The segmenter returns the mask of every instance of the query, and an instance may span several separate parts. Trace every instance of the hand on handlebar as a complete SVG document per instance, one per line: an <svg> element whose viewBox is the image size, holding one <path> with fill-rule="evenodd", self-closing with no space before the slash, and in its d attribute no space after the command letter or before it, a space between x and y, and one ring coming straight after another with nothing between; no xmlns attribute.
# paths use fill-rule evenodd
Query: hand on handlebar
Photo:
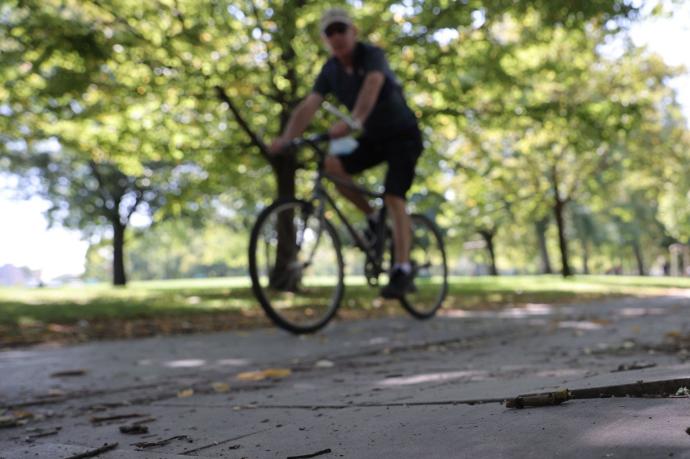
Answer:
<svg viewBox="0 0 690 459"><path fill-rule="evenodd" d="M333 124L329 130L329 134L332 139L336 139L347 135L351 132L351 128L345 121L341 120Z"/></svg>

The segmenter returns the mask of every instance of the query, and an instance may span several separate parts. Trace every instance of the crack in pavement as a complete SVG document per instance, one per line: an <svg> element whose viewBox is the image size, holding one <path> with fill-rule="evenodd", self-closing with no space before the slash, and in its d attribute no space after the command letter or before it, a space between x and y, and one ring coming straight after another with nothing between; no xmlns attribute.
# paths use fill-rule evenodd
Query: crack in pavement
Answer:
<svg viewBox="0 0 690 459"><path fill-rule="evenodd" d="M690 386L690 378L673 379L645 382L641 381L631 384L625 384L568 390L571 399L575 400L605 398L627 397L642 398L657 398L673 396L681 388ZM279 409L318 410L327 409L338 410L352 408L408 407L421 406L456 405L476 405L494 403L502 403L517 397L503 397L499 398L488 398L417 402L359 403L338 404L286 405L277 404L269 405L237 405L233 408L250 410L261 409ZM545 393L519 395L518 398L528 396L547 395L554 392L543 392ZM188 404L165 404L170 407L188 407ZM196 403L196 407L216 407L219 405L204 405Z"/></svg>
<svg viewBox="0 0 690 459"><path fill-rule="evenodd" d="M183 455L187 455L201 451L205 449L211 448L217 446L233 441L248 437L274 429L271 427L239 436L224 440L212 443L204 446L189 450L184 451L177 454Z"/></svg>
<svg viewBox="0 0 690 459"><path fill-rule="evenodd" d="M324 409L340 410L350 408L369 408L392 407L428 406L441 405L458 405L463 404L472 405L504 402L507 398L488 398L486 399L452 400L421 402L404 402L382 403L362 403L342 404L320 405L237 405L233 408L250 410L259 409L286 409L309 410L316 411ZM179 404L166 404L165 407L188 407L191 405ZM195 407L217 408L217 405L194 404Z"/></svg>
<svg viewBox="0 0 690 459"><path fill-rule="evenodd" d="M0 404L0 409L12 409L40 405L52 404L64 402L72 400L79 400L98 396L114 394L135 390L139 390L160 387L160 384L150 384L146 385L139 385L122 387L114 389L110 389L97 391L78 391L58 396L52 397L48 396L44 399L36 399L24 401L16 403Z"/></svg>

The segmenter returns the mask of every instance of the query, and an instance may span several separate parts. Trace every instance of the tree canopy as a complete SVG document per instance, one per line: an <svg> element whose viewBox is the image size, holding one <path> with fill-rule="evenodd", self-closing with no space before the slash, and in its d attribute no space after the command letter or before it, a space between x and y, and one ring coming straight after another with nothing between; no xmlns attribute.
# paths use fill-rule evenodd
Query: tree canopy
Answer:
<svg viewBox="0 0 690 459"><path fill-rule="evenodd" d="M528 1L373 0L342 2L353 14L361 37L384 48L424 129L427 146L409 202L416 210L433 213L448 235L451 259L461 257L466 242L480 239L487 249L486 262L495 273L503 266L525 270L552 270L549 251L558 250L560 263L553 266L567 275L573 272L572 255L589 271L588 260L602 254L629 250L639 267L661 253L666 242L690 240L687 173L690 135L668 80L682 70L667 66L662 59L625 41L619 53L607 52L605 45L640 15L635 3L626 0ZM191 226L218 225L218 216L246 225L259 208L276 197L299 194L301 183L294 157L269 158L262 142L280 132L294 106L308 93L327 52L320 42L317 23L324 6L317 2L253 0L225 1L158 0L151 2L128 0L7 0L0 8L0 169L22 176L26 194L38 194L52 202L49 219L113 242L113 281L125 284L124 243L136 233L125 233L135 212L148 215L153 225L175 234L182 230L168 221L186 219ZM330 120L326 114L316 120L314 129L326 128ZM374 171L363 179L373 184L380 179ZM147 250L142 244L132 241L138 252Z"/></svg>

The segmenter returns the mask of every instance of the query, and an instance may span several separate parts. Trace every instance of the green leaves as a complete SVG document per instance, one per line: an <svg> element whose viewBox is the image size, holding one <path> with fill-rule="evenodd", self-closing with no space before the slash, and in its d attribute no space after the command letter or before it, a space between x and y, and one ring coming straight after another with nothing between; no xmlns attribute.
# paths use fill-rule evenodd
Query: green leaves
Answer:
<svg viewBox="0 0 690 459"><path fill-rule="evenodd" d="M255 214L256 207L275 198L277 175L301 185L302 178L278 173L280 166L263 158L256 139L267 141L282 129L292 108L309 91L326 53L320 41L317 23L324 6L318 2L245 0L229 1L162 0L149 3L132 0L68 0L6 1L0 9L3 20L0 30L0 130L6 159L0 166L24 174L39 168L48 184L42 193L54 202L54 217L91 232L103 231L104 186L93 186L95 175L89 164L106 165L128 180L105 174L136 201L136 190L145 180L151 209L159 222L170 216L218 212L217 201L229 201L236 218ZM522 266L530 266L537 252L522 236L552 212L555 198L591 209L594 222L610 222L611 206L627 206L625 187L641 191L636 200L660 199L657 217L676 238L690 239L686 205L688 136L672 93L664 83L675 72L655 56L631 47L616 59L603 56L600 47L619 26L638 14L629 1L609 0L556 2L498 0L458 2L444 0L406 1L371 0L351 9L362 38L383 47L424 127L429 148L420 161L411 201L416 210L436 213L439 222L452 229L451 243L460 244L480 230L496 231L499 259L502 246L516 246ZM60 156L38 155L28 160L8 151L6 142L26 141L25 157L46 137L62 145ZM223 87L238 110L238 117L215 96L214 86ZM50 166L81 187L64 188ZM317 119L314 126L325 127L331 119ZM375 173L364 179L379 182Z"/></svg>

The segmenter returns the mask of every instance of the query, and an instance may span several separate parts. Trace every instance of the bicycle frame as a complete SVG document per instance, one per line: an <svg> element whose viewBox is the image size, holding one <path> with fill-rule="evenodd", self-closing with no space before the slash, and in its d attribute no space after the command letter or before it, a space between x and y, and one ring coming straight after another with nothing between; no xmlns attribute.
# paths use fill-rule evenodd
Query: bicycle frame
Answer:
<svg viewBox="0 0 690 459"><path fill-rule="evenodd" d="M380 252L377 252L376 246L370 247L365 243L360 235L337 205L334 200L324 187L323 180L325 179L336 185L344 186L363 195L376 199L383 199L385 194L375 192L351 182L342 180L341 178L331 175L325 171L325 159L327 155L317 144L324 141L328 138L325 134L302 139L302 142L295 143L295 147L302 143L308 144L316 153L318 157L317 164L317 173L314 183L312 199L317 200L322 203L326 203L333 209L340 220L343 224L354 241L356 247L360 249L366 256L367 262L371 263L380 270ZM318 209L320 219L325 219L325 206L322 204L320 209ZM386 216L386 209L384 204L381 210L380 219L385 220Z"/></svg>
<svg viewBox="0 0 690 459"><path fill-rule="evenodd" d="M312 160L318 165L309 197L287 196L274 202L260 213L251 231L249 250L249 268L254 294L269 318L281 327L294 333L310 333L322 328L335 314L343 298L345 269L342 250L333 216L325 211L328 206L333 209L352 239L354 246L365 254L364 276L371 287L379 286L380 275L393 266L396 260L390 228L386 223L386 206L382 207L373 230L376 237L371 242L354 227L339 206L323 181L329 181L337 186L370 198L383 199L385 194L378 193L327 172L326 167L327 154L321 144L329 139L327 133L293 140L286 146L293 147L309 146L316 156ZM412 243L416 249L410 256L409 283L404 290L388 294L385 286L382 294L385 298L398 299L403 307L415 318L424 319L432 317L441 305L447 293L447 265L442 235L431 219L423 215L412 214ZM274 282L273 276L276 272L289 275L282 282ZM305 161L295 160L297 168L305 169ZM420 289L414 282L415 278L420 280ZM330 267L335 264L335 278ZM280 250L287 247L291 249L289 253ZM326 245L325 249L317 255L317 251ZM321 274L327 282L319 281Z"/></svg>

